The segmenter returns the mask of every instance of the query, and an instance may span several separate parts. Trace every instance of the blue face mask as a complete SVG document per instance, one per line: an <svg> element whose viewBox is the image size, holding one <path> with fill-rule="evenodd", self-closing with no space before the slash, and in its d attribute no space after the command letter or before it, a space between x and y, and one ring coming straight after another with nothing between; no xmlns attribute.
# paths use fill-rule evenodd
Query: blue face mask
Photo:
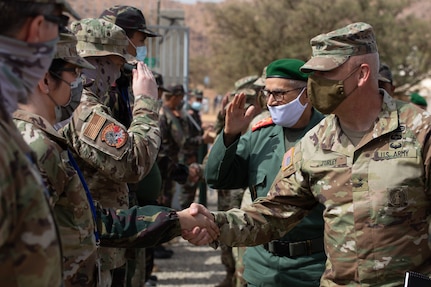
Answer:
<svg viewBox="0 0 431 287"><path fill-rule="evenodd" d="M139 61L144 62L145 59L147 55L147 47L145 46L138 46L138 47L134 45L132 41L128 38L129 43L135 48L136 52L136 54L135 58Z"/></svg>
<svg viewBox="0 0 431 287"><path fill-rule="evenodd" d="M200 111L202 107L202 103L200 102L195 101L195 103L194 101L191 105L191 108L196 111Z"/></svg>
<svg viewBox="0 0 431 287"><path fill-rule="evenodd" d="M136 58L139 62L140 61L144 62L145 59L147 54L147 47L145 46L140 46L136 47L136 54L137 52Z"/></svg>

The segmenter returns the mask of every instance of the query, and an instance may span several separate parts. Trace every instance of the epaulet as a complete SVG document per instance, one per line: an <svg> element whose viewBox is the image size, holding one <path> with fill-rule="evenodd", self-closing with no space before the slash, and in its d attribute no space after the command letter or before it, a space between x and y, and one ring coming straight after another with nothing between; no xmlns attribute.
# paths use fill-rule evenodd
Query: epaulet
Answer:
<svg viewBox="0 0 431 287"><path fill-rule="evenodd" d="M252 128L252 132L253 132L263 127L264 127L274 124L272 118L270 117L267 118L262 120L256 123Z"/></svg>

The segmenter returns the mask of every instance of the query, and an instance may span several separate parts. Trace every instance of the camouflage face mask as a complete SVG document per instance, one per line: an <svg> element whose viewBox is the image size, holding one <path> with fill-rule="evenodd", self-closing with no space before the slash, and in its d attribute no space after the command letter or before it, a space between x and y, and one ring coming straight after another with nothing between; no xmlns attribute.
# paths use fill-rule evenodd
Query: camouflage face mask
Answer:
<svg viewBox="0 0 431 287"><path fill-rule="evenodd" d="M0 35L0 65L3 72L0 75L0 95L2 103L9 113L13 113L17 107L17 103L25 103L28 97L34 90L38 82L48 70L56 51L57 38L47 42L41 43L29 43L6 37Z"/></svg>
<svg viewBox="0 0 431 287"><path fill-rule="evenodd" d="M310 75L308 79L307 88L307 93L313 106L320 112L324 114L330 114L349 96L356 90L357 86L351 91L349 93L345 93L344 82L349 78L359 69L360 65L359 65L346 77L342 80L333 80L325 78L320 76Z"/></svg>
<svg viewBox="0 0 431 287"><path fill-rule="evenodd" d="M118 79L121 75L121 71L116 65L106 57L102 56L100 57L92 57L86 58L87 61L97 68L94 70L84 69L83 74L87 77L85 78L93 79L94 83L89 88L93 93L99 96L105 95L108 90L110 86L114 84L116 79Z"/></svg>

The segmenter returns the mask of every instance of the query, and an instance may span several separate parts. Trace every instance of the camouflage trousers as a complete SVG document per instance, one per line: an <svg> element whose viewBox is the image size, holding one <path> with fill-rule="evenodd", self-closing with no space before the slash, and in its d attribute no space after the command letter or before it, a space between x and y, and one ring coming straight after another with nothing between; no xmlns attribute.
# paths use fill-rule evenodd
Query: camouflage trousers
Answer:
<svg viewBox="0 0 431 287"><path fill-rule="evenodd" d="M245 248L234 247L234 248L227 246L224 244L220 244L221 252L221 262L225 267L227 274L233 274L234 278L234 286L245 286L244 284L245 282L242 276L244 268L242 262L242 256L245 250ZM240 208L244 192L244 189L233 189L231 190L217 190L218 196L218 200L217 209L221 211L226 211L232 208Z"/></svg>

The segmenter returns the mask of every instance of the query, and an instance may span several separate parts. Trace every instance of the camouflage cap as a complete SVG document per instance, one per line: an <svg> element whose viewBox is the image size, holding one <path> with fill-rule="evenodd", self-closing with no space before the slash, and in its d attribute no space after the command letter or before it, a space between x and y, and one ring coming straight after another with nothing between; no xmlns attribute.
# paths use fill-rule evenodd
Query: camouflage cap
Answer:
<svg viewBox="0 0 431 287"><path fill-rule="evenodd" d="M238 80L234 83L235 89L236 90L240 89L253 88L254 82L260 77L256 75L251 75L242 78Z"/></svg>
<svg viewBox="0 0 431 287"><path fill-rule="evenodd" d="M80 17L77 12L73 9L72 8L68 2L69 1L63 0L13 0L15 1L33 3L42 3L47 4L51 3L54 4L58 4L62 6L63 10L71 15L75 18L79 20L80 18Z"/></svg>
<svg viewBox="0 0 431 287"><path fill-rule="evenodd" d="M256 86L260 87L264 87L265 85L266 74L267 66L265 66L262 72L262 74L253 84Z"/></svg>
<svg viewBox="0 0 431 287"><path fill-rule="evenodd" d="M383 82L392 83L393 81L392 74L388 65L384 64L382 64L379 69L379 75L378 80Z"/></svg>
<svg viewBox="0 0 431 287"><path fill-rule="evenodd" d="M79 56L76 49L77 41L76 37L72 34L62 33L60 35L60 39L57 45L56 53L54 57L56 59L61 59L67 62L75 65L82 68L95 69L95 67L83 58Z"/></svg>
<svg viewBox="0 0 431 287"><path fill-rule="evenodd" d="M141 10L131 6L120 5L116 5L103 11L99 18L106 20L119 26L124 29L135 30L145 33L147 37L156 37L160 35L153 31L147 28L145 18Z"/></svg>
<svg viewBox="0 0 431 287"><path fill-rule="evenodd" d="M330 71L340 66L348 60L352 56L374 53L378 51L375 37L372 26L366 23L358 22L330 32L326 34L321 34L311 39L310 44L311 44L313 53L312 58L301 67L301 71L307 73L315 71Z"/></svg>
<svg viewBox="0 0 431 287"><path fill-rule="evenodd" d="M71 29L77 38L78 41L77 46L78 53L83 57L117 55L125 59L125 55L127 54L128 39L123 29L113 23L100 19L89 18L73 22L71 25Z"/></svg>
<svg viewBox="0 0 431 287"><path fill-rule="evenodd" d="M256 90L249 88L241 88L243 89L232 90L230 93L229 98L229 102L231 102L236 94L244 93L246 96L245 108L249 107L251 105L256 103L256 100L257 94Z"/></svg>

